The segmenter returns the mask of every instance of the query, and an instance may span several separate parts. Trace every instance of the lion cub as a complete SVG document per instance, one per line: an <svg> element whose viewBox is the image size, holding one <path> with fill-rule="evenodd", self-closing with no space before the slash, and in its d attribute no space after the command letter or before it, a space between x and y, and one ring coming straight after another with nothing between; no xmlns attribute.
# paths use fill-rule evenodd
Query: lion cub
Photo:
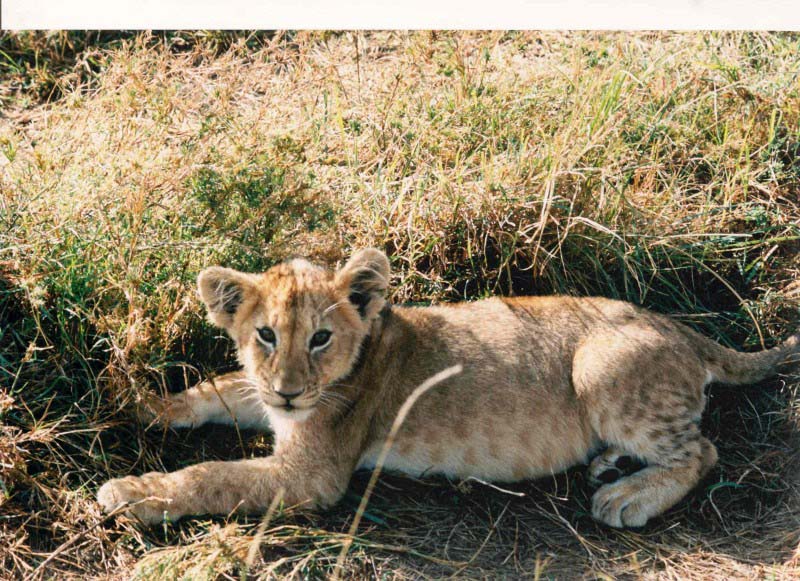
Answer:
<svg viewBox="0 0 800 581"><path fill-rule="evenodd" d="M704 386L710 382L753 383L775 372L779 365L800 350L800 333L774 349L746 354L727 349L668 318L619 301L596 298L547 297L499 298L435 307L390 307L384 299L389 279L389 259L379 250L367 249L357 253L335 274L301 259L283 263L262 274L247 274L216 266L202 272L197 283L211 322L225 329L235 341L243 370L179 393L164 404L162 420L175 427L221 422L273 430L276 439L272 457L226 462L205 462L171 473L152 473L111 480L100 488L97 499L107 512L128 503L127 511L148 524L195 514L265 511L281 489L285 503L325 507L340 500L355 469L373 466L400 406L419 384L450 365L463 364L463 371L423 394L409 413L386 459L386 468L414 475L439 473L455 478L513 481L549 475L591 459L590 476L600 485L593 498L592 515L612 527L641 526L679 501L717 462L716 447L699 432L698 423L705 403ZM629 474L617 470L631 456L642 468Z"/></svg>

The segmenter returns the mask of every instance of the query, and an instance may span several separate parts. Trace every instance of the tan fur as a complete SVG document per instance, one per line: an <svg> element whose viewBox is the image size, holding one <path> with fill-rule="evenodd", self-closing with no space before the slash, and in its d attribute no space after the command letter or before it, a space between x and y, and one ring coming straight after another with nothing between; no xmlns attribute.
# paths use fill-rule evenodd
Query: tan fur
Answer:
<svg viewBox="0 0 800 581"><path fill-rule="evenodd" d="M340 500L355 469L373 466L400 406L418 385L435 373L460 362L464 372L427 391L410 411L387 458L386 468L414 475L435 474L506 481L545 476L588 461L599 450L607 448L590 466L590 474L600 485L593 499L593 516L614 527L642 525L680 500L716 462L716 450L697 428L705 402L704 387L709 381L752 382L774 372L777 365L798 352L798 335L773 350L748 355L726 349L668 318L625 303L600 298L536 297L509 299L495 298L471 303L421 308L386 307L384 298L389 274L389 262L381 252L369 249L359 252L336 274L302 261L283 263L258 276L215 267L201 273L198 287L212 322L225 328L235 341L244 370L172 397L161 410L161 420L179 428L213 421L265 427L268 423L275 434L275 453L269 458L200 464L169 474L153 473L113 480L101 487L97 497L107 512L129 502L128 511L147 523L194 514L265 511L281 489L285 503L324 507ZM607 483L607 473L627 455L645 466ZM311 336L321 328L332 333L326 348L310 351ZM276 345L259 339L258 329L267 326L275 333ZM282 394L296 394L289 410Z"/></svg>

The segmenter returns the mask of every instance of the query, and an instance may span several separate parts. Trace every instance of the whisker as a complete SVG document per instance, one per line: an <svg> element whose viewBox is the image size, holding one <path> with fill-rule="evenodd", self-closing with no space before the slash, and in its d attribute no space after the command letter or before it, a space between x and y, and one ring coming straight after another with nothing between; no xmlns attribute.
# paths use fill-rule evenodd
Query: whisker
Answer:
<svg viewBox="0 0 800 581"><path fill-rule="evenodd" d="M255 385L254 381L247 379L239 379L230 381L210 380L205 383L218 386L234 386L245 385L243 386Z"/></svg>
<svg viewBox="0 0 800 581"><path fill-rule="evenodd" d="M333 401L327 400L319 400L318 403L321 407L332 410L333 411L339 413L346 411L339 406L335 405Z"/></svg>
<svg viewBox="0 0 800 581"><path fill-rule="evenodd" d="M323 404L332 405L335 400L334 400L326 395L327 394L321 393L318 402Z"/></svg>
<svg viewBox="0 0 800 581"><path fill-rule="evenodd" d="M350 384L338 383L331 383L324 386L327 388L334 387L349 388L353 388L354 386Z"/></svg>
<svg viewBox="0 0 800 581"><path fill-rule="evenodd" d="M248 387L257 385L257 383L251 380L240 379L235 381L231 382L232 385L244 385L244 387Z"/></svg>
<svg viewBox="0 0 800 581"><path fill-rule="evenodd" d="M249 395L248 396L242 397L240 401L244 402L253 401L263 401L259 393L253 393Z"/></svg>
<svg viewBox="0 0 800 581"><path fill-rule="evenodd" d="M331 401L326 399L321 398L318 400L318 404L322 406L330 409L334 409L333 405Z"/></svg>
<svg viewBox="0 0 800 581"><path fill-rule="evenodd" d="M336 309L346 304L345 301L340 301L338 302L333 304L326 308L323 312L321 316L323 317L325 316Z"/></svg>
<svg viewBox="0 0 800 581"><path fill-rule="evenodd" d="M352 406L349 401L337 399L330 399L330 398L327 400L345 409L351 409Z"/></svg>
<svg viewBox="0 0 800 581"><path fill-rule="evenodd" d="M340 393L332 391L323 391L322 393L328 396L346 401L349 403L351 400L344 395Z"/></svg>
<svg viewBox="0 0 800 581"><path fill-rule="evenodd" d="M346 411L348 411L352 409L354 405L350 400L340 394L334 392L324 391L320 393L319 401L328 403L332 407L336 404Z"/></svg>

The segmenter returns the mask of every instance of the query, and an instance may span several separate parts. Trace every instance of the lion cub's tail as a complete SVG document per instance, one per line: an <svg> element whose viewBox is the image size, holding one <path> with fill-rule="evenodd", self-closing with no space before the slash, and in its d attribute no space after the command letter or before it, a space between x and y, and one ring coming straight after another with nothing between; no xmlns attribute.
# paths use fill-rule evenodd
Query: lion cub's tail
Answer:
<svg viewBox="0 0 800 581"><path fill-rule="evenodd" d="M800 366L800 330L781 344L770 349L752 353L745 353L726 348L711 340L704 337L700 347L701 355L711 376L713 381L731 384L745 384L758 382L783 370L787 370L795 366Z"/></svg>

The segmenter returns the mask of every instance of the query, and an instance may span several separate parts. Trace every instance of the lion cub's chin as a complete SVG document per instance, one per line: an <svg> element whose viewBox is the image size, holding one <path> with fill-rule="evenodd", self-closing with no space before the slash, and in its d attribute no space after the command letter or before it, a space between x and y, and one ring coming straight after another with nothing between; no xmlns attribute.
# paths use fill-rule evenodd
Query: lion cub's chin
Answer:
<svg viewBox="0 0 800 581"><path fill-rule="evenodd" d="M297 422L302 422L308 419L314 411L315 407L301 408L292 408L290 411L283 407L270 406L267 406L268 414L271 418L279 418L282 420L291 420Z"/></svg>

